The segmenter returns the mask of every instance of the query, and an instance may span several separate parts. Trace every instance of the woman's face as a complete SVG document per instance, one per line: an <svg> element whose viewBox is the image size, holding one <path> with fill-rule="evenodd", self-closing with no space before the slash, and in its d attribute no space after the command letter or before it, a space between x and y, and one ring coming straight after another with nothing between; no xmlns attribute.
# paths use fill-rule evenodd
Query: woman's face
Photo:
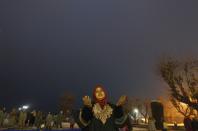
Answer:
<svg viewBox="0 0 198 131"><path fill-rule="evenodd" d="M96 99L101 100L103 100L106 96L104 91L101 87L97 87L96 90L95 94L96 98Z"/></svg>

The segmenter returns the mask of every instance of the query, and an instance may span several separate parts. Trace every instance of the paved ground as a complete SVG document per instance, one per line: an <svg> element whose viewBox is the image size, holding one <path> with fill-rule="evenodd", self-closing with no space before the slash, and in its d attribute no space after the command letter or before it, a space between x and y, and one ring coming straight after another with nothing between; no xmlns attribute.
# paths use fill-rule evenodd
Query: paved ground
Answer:
<svg viewBox="0 0 198 131"><path fill-rule="evenodd" d="M133 131L149 131L145 128L139 128L135 127L134 126ZM186 131L184 130L167 130L170 131Z"/></svg>
<svg viewBox="0 0 198 131"><path fill-rule="evenodd" d="M133 126L133 131L149 131L145 128L147 128L147 125L133 125L134 127ZM64 129L61 130L68 129L70 125L69 123L68 123L63 123L62 125ZM170 130L170 129L167 131L186 131L184 130ZM79 128L78 127L75 123L75 128ZM33 130L31 129L35 130L32 128L28 130ZM2 129L0 129L0 131L2 131ZM171 128L171 127L170 126L170 128ZM26 130L27 130L27 129L26 128ZM52 131L53 131L53 130L52 129Z"/></svg>
<svg viewBox="0 0 198 131"><path fill-rule="evenodd" d="M133 128L133 131L149 131L147 129L143 128ZM167 130L170 131L185 131L183 130ZM1 131L4 130L6 131L6 129L0 129ZM9 131L11 131L10 129ZM29 131L30 131L30 130L29 129ZM52 129L52 131L53 131L53 130ZM57 131L57 130L56 129L56 131Z"/></svg>
<svg viewBox="0 0 198 131"><path fill-rule="evenodd" d="M134 131L147 131L147 129L143 128L138 128L134 127L133 130Z"/></svg>

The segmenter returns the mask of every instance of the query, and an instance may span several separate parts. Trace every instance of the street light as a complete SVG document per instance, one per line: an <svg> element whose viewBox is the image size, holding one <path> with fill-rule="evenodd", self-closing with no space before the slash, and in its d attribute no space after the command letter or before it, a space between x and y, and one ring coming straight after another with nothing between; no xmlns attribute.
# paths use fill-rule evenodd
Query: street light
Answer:
<svg viewBox="0 0 198 131"><path fill-rule="evenodd" d="M28 109L29 109L29 105L24 105L18 108L19 111L25 110L24 111Z"/></svg>
<svg viewBox="0 0 198 131"><path fill-rule="evenodd" d="M24 105L23 107L22 105L22 109L26 110L30 107L28 105Z"/></svg>
<svg viewBox="0 0 198 131"><path fill-rule="evenodd" d="M134 113L135 120L138 124L138 116L139 110L136 108L135 107L133 111Z"/></svg>
<svg viewBox="0 0 198 131"><path fill-rule="evenodd" d="M138 112L140 111L136 108L132 111L136 114L140 113Z"/></svg>

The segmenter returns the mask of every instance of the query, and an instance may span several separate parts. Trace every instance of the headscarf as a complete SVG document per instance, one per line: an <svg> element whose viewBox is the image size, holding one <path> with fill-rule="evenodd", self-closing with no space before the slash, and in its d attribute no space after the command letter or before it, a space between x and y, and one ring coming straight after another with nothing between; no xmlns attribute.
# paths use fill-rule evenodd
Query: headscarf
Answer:
<svg viewBox="0 0 198 131"><path fill-rule="evenodd" d="M107 93L103 86L101 85L96 85L93 92L93 98L95 103L99 103L102 108L107 104ZM103 91L105 94L105 95L104 99L100 100L96 98L96 90L99 86Z"/></svg>

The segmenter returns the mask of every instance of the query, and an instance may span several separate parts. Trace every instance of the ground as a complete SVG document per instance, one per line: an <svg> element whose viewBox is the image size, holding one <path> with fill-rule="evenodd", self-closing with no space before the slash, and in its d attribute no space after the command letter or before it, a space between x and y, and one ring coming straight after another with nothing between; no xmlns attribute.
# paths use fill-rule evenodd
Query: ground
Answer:
<svg viewBox="0 0 198 131"><path fill-rule="evenodd" d="M148 131L145 127L147 126L143 125L136 125L136 127L133 127L133 131ZM60 130L65 131L71 131L67 128L69 128L69 123L63 123L63 125L64 129L60 129ZM174 130L168 129L168 131L185 131L181 129ZM75 123L75 127L77 130L78 127ZM29 130L33 130L31 129L26 129ZM54 129L54 131L56 130L57 131L57 129ZM2 130L4 129L0 129L0 131ZM9 131L11 131L10 129ZM138 127L137 128L137 126L138 126ZM180 128L181 128L181 127L180 126ZM5 130L6 130L6 129L5 128ZM53 130L52 129L52 131L53 131Z"/></svg>
<svg viewBox="0 0 198 131"><path fill-rule="evenodd" d="M133 131L149 131L145 128L139 128L135 127L134 126ZM186 131L184 130L167 130L170 131Z"/></svg>

